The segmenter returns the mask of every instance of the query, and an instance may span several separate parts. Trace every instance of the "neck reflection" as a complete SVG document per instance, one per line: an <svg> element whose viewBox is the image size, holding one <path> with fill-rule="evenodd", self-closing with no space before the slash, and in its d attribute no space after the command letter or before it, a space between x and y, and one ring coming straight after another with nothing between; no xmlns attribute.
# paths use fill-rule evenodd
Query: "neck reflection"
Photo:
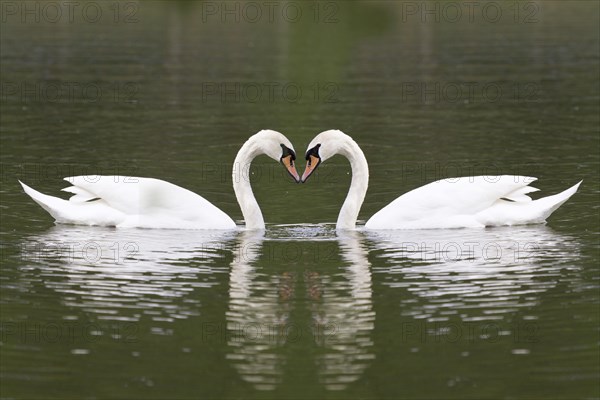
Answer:
<svg viewBox="0 0 600 400"><path fill-rule="evenodd" d="M297 369L304 365L329 390L343 390L359 378L374 356L371 336L375 316L372 303L372 287L370 267L359 233L351 232L338 236L335 240L308 241L273 239L266 240L263 236L245 232L240 238L238 256L231 265L229 299L229 306L226 313L228 332L229 358L243 380L259 390L274 390L286 379L298 379ZM294 352L300 342L302 346L298 354Z"/></svg>

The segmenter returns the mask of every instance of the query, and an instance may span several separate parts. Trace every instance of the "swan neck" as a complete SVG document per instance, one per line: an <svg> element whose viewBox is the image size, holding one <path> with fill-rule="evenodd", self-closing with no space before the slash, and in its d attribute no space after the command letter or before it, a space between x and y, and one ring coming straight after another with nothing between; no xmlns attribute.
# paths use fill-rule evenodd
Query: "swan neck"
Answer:
<svg viewBox="0 0 600 400"><path fill-rule="evenodd" d="M245 222L246 229L264 229L265 227L263 216L252 190L250 182L250 169L251 163L256 156L264 153L258 142L255 138L250 138L242 147L239 151L234 161L232 175L233 188Z"/></svg>
<svg viewBox="0 0 600 400"><path fill-rule="evenodd" d="M341 149L339 153L347 157L350 163L352 172L352 178L350 187L346 198L340 211L336 225L336 229L355 229L357 218L365 197L368 187L369 173L367 160L363 152L355 141L348 137Z"/></svg>

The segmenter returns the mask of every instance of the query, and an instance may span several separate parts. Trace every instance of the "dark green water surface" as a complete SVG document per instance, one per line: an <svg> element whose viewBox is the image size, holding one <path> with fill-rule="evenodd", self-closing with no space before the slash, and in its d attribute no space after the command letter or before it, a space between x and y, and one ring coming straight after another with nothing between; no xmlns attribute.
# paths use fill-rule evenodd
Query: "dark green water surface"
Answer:
<svg viewBox="0 0 600 400"><path fill-rule="evenodd" d="M471 13L465 2L286 2L270 7L261 2L79 2L71 11L61 2L1 1L1 140L0 397L5 398L227 398L281 399L426 398L600 398L599 235L600 156L599 111L599 3L592 1L477 2ZM147 176L167 180L200 194L240 222L242 216L231 187L231 167L237 150L250 135L265 127L283 132L294 143L301 166L307 143L320 131L336 128L349 134L361 145L370 164L370 187L360 214L362 222L402 193L435 180L454 176L516 174L535 176L542 194L554 194L584 179L579 191L542 226L484 229L336 233L334 223L350 182L350 164L339 155L323 164L307 184L295 185L280 166L263 156L255 160L250 179L268 224L266 232L201 232L54 226L52 218L22 192L17 178L46 193L59 195L65 176L87 174Z"/></svg>

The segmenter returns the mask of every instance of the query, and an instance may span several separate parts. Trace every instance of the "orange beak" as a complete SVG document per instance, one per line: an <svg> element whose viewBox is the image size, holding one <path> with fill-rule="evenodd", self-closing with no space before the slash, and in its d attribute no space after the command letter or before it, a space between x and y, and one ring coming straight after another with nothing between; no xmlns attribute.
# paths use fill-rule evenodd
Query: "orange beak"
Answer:
<svg viewBox="0 0 600 400"><path fill-rule="evenodd" d="M300 177L294 165L294 160L293 160L291 155L287 155L289 156L284 157L281 159L281 163L283 164L290 175L295 181L296 183L300 183L301 181Z"/></svg>
<svg viewBox="0 0 600 400"><path fill-rule="evenodd" d="M316 169L320 163L321 161L319 157L312 155L310 155L307 161L306 167L303 174L301 181L304 183L312 174Z"/></svg>

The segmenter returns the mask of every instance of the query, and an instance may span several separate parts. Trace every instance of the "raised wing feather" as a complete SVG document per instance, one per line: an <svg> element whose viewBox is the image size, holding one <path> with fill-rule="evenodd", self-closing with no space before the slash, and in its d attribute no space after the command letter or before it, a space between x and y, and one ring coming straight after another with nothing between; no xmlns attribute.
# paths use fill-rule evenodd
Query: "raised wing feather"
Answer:
<svg viewBox="0 0 600 400"><path fill-rule="evenodd" d="M74 195L70 197L69 201L77 203L83 203L92 200L96 198L93 194L81 188L74 186L70 186L72 187L63 188L62 191L73 193Z"/></svg>

